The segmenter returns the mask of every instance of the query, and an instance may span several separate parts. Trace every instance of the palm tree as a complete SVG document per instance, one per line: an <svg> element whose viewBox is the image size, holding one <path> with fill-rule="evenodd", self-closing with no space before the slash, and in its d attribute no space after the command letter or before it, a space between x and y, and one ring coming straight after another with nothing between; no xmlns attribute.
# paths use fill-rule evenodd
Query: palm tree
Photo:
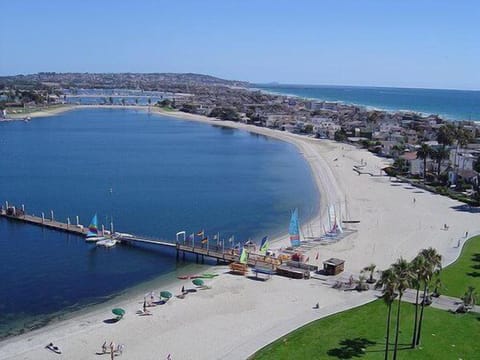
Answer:
<svg viewBox="0 0 480 360"><path fill-rule="evenodd" d="M425 267L425 258L419 253L413 260L410 264L413 276L412 285L416 288L415 309L415 313L413 334L411 347L414 348L416 347L416 341L418 322L418 313L419 297L421 281L422 276L422 272Z"/></svg>
<svg viewBox="0 0 480 360"><path fill-rule="evenodd" d="M428 289L432 278L434 274L438 274L441 270L441 256L435 249L431 248L423 249L419 254L425 258L425 263L420 273L420 278L424 285L423 294L423 300L421 304L421 309L416 342L416 346L420 344L421 332L423 320L424 312L424 308L426 303L428 299Z"/></svg>
<svg viewBox="0 0 480 360"><path fill-rule="evenodd" d="M453 125L449 123L440 127L437 135L437 139L438 143L442 144L442 147L445 148L445 147L453 144L455 138L455 134L456 130L454 125Z"/></svg>
<svg viewBox="0 0 480 360"><path fill-rule="evenodd" d="M458 167L457 166L457 158L459 150L467 145L473 138L471 133L462 127L457 127L454 132L456 143L456 149L455 153L454 164L453 165L455 174L457 174Z"/></svg>
<svg viewBox="0 0 480 360"><path fill-rule="evenodd" d="M396 289L398 293L398 305L397 309L396 330L394 347L393 360L397 360L398 343L400 324L400 320L401 300L406 289L410 287L412 281L413 275L409 263L405 259L401 258L397 262L392 265L395 278Z"/></svg>
<svg viewBox="0 0 480 360"><path fill-rule="evenodd" d="M358 282L355 288L358 291L364 291L369 290L369 286L365 283L365 276L361 275L360 274Z"/></svg>
<svg viewBox="0 0 480 360"><path fill-rule="evenodd" d="M448 158L448 151L446 148L442 147L443 148L439 148L435 149L432 153L432 157L437 161L437 175L440 175L441 171L441 167L442 163L443 160Z"/></svg>
<svg viewBox="0 0 480 360"><path fill-rule="evenodd" d="M434 288L434 289L431 295L433 297L439 297L440 295L439 291L443 286L442 282L439 276L435 279Z"/></svg>
<svg viewBox="0 0 480 360"><path fill-rule="evenodd" d="M431 156L432 152L432 151L431 147L427 144L426 143L422 143L421 147L417 152L417 156L421 159L423 159L423 178L425 183L426 175L426 166L427 158Z"/></svg>
<svg viewBox="0 0 480 360"><path fill-rule="evenodd" d="M376 265L372 263L370 265L363 268L362 272L368 272L370 273L367 282L368 283L372 284L375 283L375 279L373 278L373 274L376 268Z"/></svg>
<svg viewBox="0 0 480 360"><path fill-rule="evenodd" d="M390 336L390 330L391 316L392 304L396 296L395 287L396 286L394 273L391 267L389 269L382 271L380 279L376 282L375 288L382 288L382 296L383 300L387 306L388 310L387 316L386 333L386 337L385 352L384 359L387 360L388 356Z"/></svg>

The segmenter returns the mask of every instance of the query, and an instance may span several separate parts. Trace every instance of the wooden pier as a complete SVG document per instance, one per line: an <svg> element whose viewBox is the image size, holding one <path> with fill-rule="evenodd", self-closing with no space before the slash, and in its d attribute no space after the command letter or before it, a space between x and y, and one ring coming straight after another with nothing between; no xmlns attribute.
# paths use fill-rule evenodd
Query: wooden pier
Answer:
<svg viewBox="0 0 480 360"><path fill-rule="evenodd" d="M23 222L40 226L56 230L70 233L78 235L86 235L89 229L86 229L82 226L66 223L60 222L53 219L49 219L44 217L40 217L32 215L23 214L19 215L8 215L5 209L1 209L0 216L13 220Z"/></svg>
<svg viewBox="0 0 480 360"><path fill-rule="evenodd" d="M175 248L177 261L179 261L181 256L185 261L185 255L190 254L195 255L197 263L204 263L205 258L215 259L219 263L225 263L238 262L240 257L239 251L231 248L225 248L217 246L211 246L195 244L195 242L176 242L140 237L132 235L121 235L117 236L113 235L105 235L105 237L112 238L122 243L144 244ZM72 225L68 219L66 223L54 219L52 211L50 219L46 218L42 213L42 217L26 214L22 206L22 210L7 206L6 209L0 209L0 216L13 221L18 221L72 234L83 236L87 234L88 228L78 223ZM277 266L281 264L281 260L277 258L262 255L253 253L250 253L248 259L248 265L266 267L275 270ZM8 210L13 208L13 211Z"/></svg>

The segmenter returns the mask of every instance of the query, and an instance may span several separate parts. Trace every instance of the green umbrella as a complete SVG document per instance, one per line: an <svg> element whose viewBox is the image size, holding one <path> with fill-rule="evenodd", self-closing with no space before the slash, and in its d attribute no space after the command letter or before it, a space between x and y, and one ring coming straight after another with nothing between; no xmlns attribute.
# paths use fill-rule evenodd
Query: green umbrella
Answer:
<svg viewBox="0 0 480 360"><path fill-rule="evenodd" d="M112 313L117 316L118 319L121 319L125 314L125 310L121 308L114 308L113 310L112 308Z"/></svg>
<svg viewBox="0 0 480 360"><path fill-rule="evenodd" d="M204 285L204 281L201 279L194 279L193 278L192 283L197 286L202 286Z"/></svg>
<svg viewBox="0 0 480 360"><path fill-rule="evenodd" d="M172 293L168 291L161 291L160 293L160 297L164 298L169 299L172 297Z"/></svg>

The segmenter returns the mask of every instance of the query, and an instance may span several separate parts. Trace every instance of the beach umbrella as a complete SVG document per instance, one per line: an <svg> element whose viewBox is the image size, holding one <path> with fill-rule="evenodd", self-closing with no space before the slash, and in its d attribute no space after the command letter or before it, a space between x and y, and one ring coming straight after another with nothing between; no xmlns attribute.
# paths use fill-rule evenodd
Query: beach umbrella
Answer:
<svg viewBox="0 0 480 360"><path fill-rule="evenodd" d="M121 319L125 314L125 310L121 308L114 308L113 310L112 308L112 313L117 316L118 319Z"/></svg>
<svg viewBox="0 0 480 360"><path fill-rule="evenodd" d="M161 291L160 293L160 297L164 298L169 299L172 297L172 293L168 291Z"/></svg>
<svg viewBox="0 0 480 360"><path fill-rule="evenodd" d="M204 285L204 281L201 279L194 279L193 278L192 283L197 286L202 286Z"/></svg>

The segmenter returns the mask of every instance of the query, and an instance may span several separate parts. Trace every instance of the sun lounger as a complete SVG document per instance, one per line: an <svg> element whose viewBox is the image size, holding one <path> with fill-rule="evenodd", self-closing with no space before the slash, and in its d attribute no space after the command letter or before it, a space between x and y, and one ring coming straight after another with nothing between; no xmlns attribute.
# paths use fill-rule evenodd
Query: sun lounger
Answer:
<svg viewBox="0 0 480 360"><path fill-rule="evenodd" d="M52 343L49 343L45 348L57 354L61 354L62 353L60 349Z"/></svg>
<svg viewBox="0 0 480 360"><path fill-rule="evenodd" d="M140 316L146 316L151 315L153 314L149 311L147 310L143 311L145 310L139 310L135 313Z"/></svg>

